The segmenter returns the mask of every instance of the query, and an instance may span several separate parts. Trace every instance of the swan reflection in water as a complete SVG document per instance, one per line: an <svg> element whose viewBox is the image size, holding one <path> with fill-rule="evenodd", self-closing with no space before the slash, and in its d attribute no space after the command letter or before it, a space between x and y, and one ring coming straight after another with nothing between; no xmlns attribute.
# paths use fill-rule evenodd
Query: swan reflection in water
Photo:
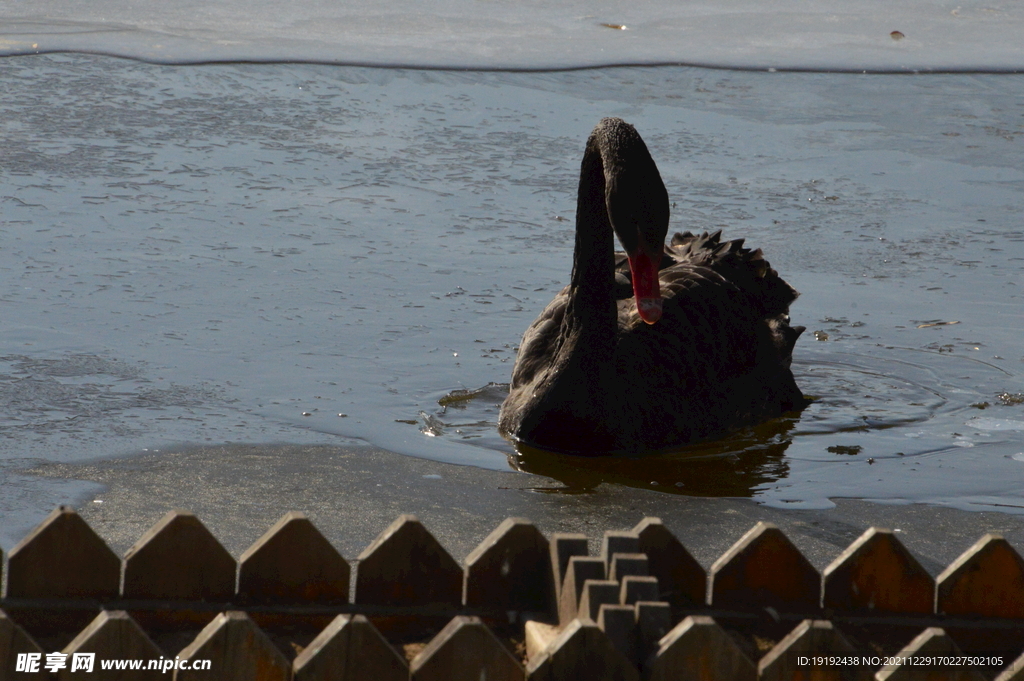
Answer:
<svg viewBox="0 0 1024 681"><path fill-rule="evenodd" d="M419 425L421 433L505 453L511 469L552 478L565 486L557 488L537 487L534 491L556 493L583 493L592 491L603 482L675 494L697 496L753 497L759 487L772 484L789 476L789 464L784 454L802 427L800 412L790 412L781 417L735 431L722 438L695 443L659 452L597 456L582 456L539 449L522 443L511 443L494 432L498 407L509 394L509 384L491 383L477 389L455 389L441 396L437 402L439 409L432 413L420 412L419 419L406 422Z"/></svg>
<svg viewBox="0 0 1024 681"><path fill-rule="evenodd" d="M519 471L545 476L561 482L566 487L552 489L538 488L537 492L588 493L603 482L687 496L752 497L759 487L773 483L788 476L789 465L785 457L798 416L793 414L745 428L722 439L689 445L670 452L652 454L587 457L541 450L522 444L514 444L516 452L507 454L510 466Z"/></svg>

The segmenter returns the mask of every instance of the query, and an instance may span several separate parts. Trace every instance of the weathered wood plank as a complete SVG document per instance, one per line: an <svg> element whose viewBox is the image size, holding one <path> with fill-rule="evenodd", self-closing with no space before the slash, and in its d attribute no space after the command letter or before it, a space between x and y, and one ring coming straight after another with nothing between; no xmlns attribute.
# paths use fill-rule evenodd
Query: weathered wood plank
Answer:
<svg viewBox="0 0 1024 681"><path fill-rule="evenodd" d="M600 607L605 604L612 605L619 605L619 598L620 586L618 582L610 580L587 579L584 584L577 615L581 618L586 618L596 622L598 617Z"/></svg>
<svg viewBox="0 0 1024 681"><path fill-rule="evenodd" d="M125 599L152 599L190 601L227 602L234 597L236 564L233 558L193 513L179 510L169 512L143 535L125 554L122 594ZM215 613L190 610L185 607L179 610L131 610L130 614L145 630L161 630L183 626L203 626L213 619Z"/></svg>
<svg viewBox="0 0 1024 681"><path fill-rule="evenodd" d="M560 632L560 628L556 625L534 620L530 620L525 623L524 627L525 643L527 658L528 662L533 660L549 646L555 639Z"/></svg>
<svg viewBox="0 0 1024 681"><path fill-rule="evenodd" d="M53 511L45 520L12 549L9 555L6 597L11 598L66 599L112 599L118 596L121 566L118 557L71 507L61 506ZM78 631L96 616L99 608L61 612L44 609L7 607L7 614L33 635L41 636Z"/></svg>
<svg viewBox="0 0 1024 681"><path fill-rule="evenodd" d="M994 681L1024 681L1024 652L1018 658L1009 665L998 675Z"/></svg>
<svg viewBox="0 0 1024 681"><path fill-rule="evenodd" d="M661 593L658 600L668 601L675 609L705 605L707 595L707 575L704 569L691 555L677 538L667 529L659 518L646 517L632 531L638 535L640 543L640 551L648 556L648 574L657 577Z"/></svg>
<svg viewBox="0 0 1024 681"><path fill-rule="evenodd" d="M638 681L639 676L636 669L611 643L594 622L572 621L538 657L532 660L527 668L527 676L532 681L576 681L584 679L607 681Z"/></svg>
<svg viewBox="0 0 1024 681"><path fill-rule="evenodd" d="M655 601L659 600L660 594L658 579L652 576L626 576L621 582L619 601L620 604L629 605L633 605L638 601Z"/></svg>
<svg viewBox="0 0 1024 681"><path fill-rule="evenodd" d="M126 681L168 679L167 671L160 668L148 669L150 660L162 664L163 653L130 616L126 611L103 611L64 648L63 653L68 656L65 667L58 672L57 677L60 681L79 679L92 679L101 678L105 681ZM102 670L102 661L141 660L146 668L135 670ZM91 663L76 657L93 655Z"/></svg>
<svg viewBox="0 0 1024 681"><path fill-rule="evenodd" d="M62 506L50 513L48 517L13 548L9 555L8 578L6 596L10 598L108 598L117 596L120 576L120 560L72 507Z"/></svg>
<svg viewBox="0 0 1024 681"><path fill-rule="evenodd" d="M483 678L489 681L525 681L525 673L521 665L478 617L456 616L413 660L410 666L411 681L478 681Z"/></svg>
<svg viewBox="0 0 1024 681"><path fill-rule="evenodd" d="M756 681L757 670L754 664L739 648L733 640L712 618L705 616L691 616L686 618L675 627L662 639L656 653L646 662L645 677L646 681L673 681L677 679L686 679L744 681Z"/></svg>
<svg viewBox="0 0 1024 681"><path fill-rule="evenodd" d="M639 538L637 534L631 530L616 531L614 530L609 530L604 532L602 540L602 548L601 557L605 560L606 566L606 571L610 571L613 558L616 554L637 554L641 553L640 548Z"/></svg>
<svg viewBox="0 0 1024 681"><path fill-rule="evenodd" d="M613 646L623 654L626 659L635 666L639 664L639 654L638 635L636 619L636 610L633 606L614 604L601 604L596 621L599 627L605 634Z"/></svg>
<svg viewBox="0 0 1024 681"><path fill-rule="evenodd" d="M230 611L217 615L199 634L194 641L177 655L191 667L197 660L210 660L210 669L176 669L174 681L208 681L214 678L218 681L291 681L291 666L286 658L244 612Z"/></svg>
<svg viewBox="0 0 1024 681"><path fill-rule="evenodd" d="M935 582L931 576L899 541L891 530L872 527L845 550L823 572L823 606L840 611L865 611L926 614L933 611Z"/></svg>
<svg viewBox="0 0 1024 681"><path fill-rule="evenodd" d="M521 518L507 518L466 558L463 588L463 603L468 606L551 614L556 612L555 591L550 548L542 533L528 520Z"/></svg>
<svg viewBox="0 0 1024 681"><path fill-rule="evenodd" d="M621 553L617 553L612 556L609 567L608 576L609 579L621 582L626 576L647 576L649 573L649 567L647 555L640 553L633 554Z"/></svg>
<svg viewBox="0 0 1024 681"><path fill-rule="evenodd" d="M796 679L811 678L823 681L865 681L870 678L870 670L861 666L800 664L800 657L812 658L816 655L826 655L830 653L854 653L853 647L831 623L825 620L804 620L760 660L758 668L761 681L790 681Z"/></svg>
<svg viewBox="0 0 1024 681"><path fill-rule="evenodd" d="M401 515L359 555L356 581L355 602L361 604L398 605L427 605L459 607L462 602L463 572L456 562L414 515Z"/></svg>
<svg viewBox="0 0 1024 681"><path fill-rule="evenodd" d="M1024 560L1003 537L997 534L987 534L966 551L937 577L936 612L952 615L968 615L1024 619Z"/></svg>
<svg viewBox="0 0 1024 681"><path fill-rule="evenodd" d="M564 626L576 618L585 582L589 579L603 580L605 576L605 562L603 558L583 556L572 556L569 561L559 603L559 622Z"/></svg>
<svg viewBox="0 0 1024 681"><path fill-rule="evenodd" d="M409 671L405 661L364 615L338 615L293 661L294 681L361 681L367 679L374 681L408 681Z"/></svg>
<svg viewBox="0 0 1024 681"><path fill-rule="evenodd" d="M562 586L565 580L570 559L574 556L587 556L589 552L587 536L579 533L553 533L549 541L551 562L555 591L556 603L560 602Z"/></svg>
<svg viewBox="0 0 1024 681"><path fill-rule="evenodd" d="M42 661L44 652L30 635L4 612L0 609L0 671L7 670L3 673L12 673L17 669L18 655L34 654L39 656L38 660ZM44 671L40 663L36 672L23 672L19 675L11 677L17 679L36 679L40 680L48 678L48 674ZM26 662L25 658L21 658Z"/></svg>
<svg viewBox="0 0 1024 681"><path fill-rule="evenodd" d="M197 600L218 602L231 600L235 592L235 560L192 512L176 510L169 512L143 535L125 554L123 597L130 599Z"/></svg>
<svg viewBox="0 0 1024 681"><path fill-rule="evenodd" d="M286 514L246 551L242 554L239 563L238 596L250 602L290 602L347 603L349 594L350 566L344 559L303 513L293 511Z"/></svg>
<svg viewBox="0 0 1024 681"><path fill-rule="evenodd" d="M659 643L672 629L673 618L670 604L662 601L638 601L634 606L636 612L638 656L641 661L647 660L659 647Z"/></svg>
<svg viewBox="0 0 1024 681"><path fill-rule="evenodd" d="M985 677L972 667L948 665L924 666L925 665L888 665L879 670L874 677L878 681L984 681ZM955 657L963 653L942 628L933 627L924 630L894 657L899 659L917 656L922 657Z"/></svg>
<svg viewBox="0 0 1024 681"><path fill-rule="evenodd" d="M802 612L818 609L821 590L821 576L778 527L771 523L759 522L713 564L711 569L709 603L715 607L752 608L770 606L779 610Z"/></svg>

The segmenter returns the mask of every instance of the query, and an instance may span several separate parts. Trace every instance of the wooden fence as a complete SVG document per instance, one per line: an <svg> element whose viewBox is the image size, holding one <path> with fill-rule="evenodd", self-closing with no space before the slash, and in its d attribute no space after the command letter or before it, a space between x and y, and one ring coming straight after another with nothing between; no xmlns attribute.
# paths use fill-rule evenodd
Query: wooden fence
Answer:
<svg viewBox="0 0 1024 681"><path fill-rule="evenodd" d="M657 518L646 518L630 531L605 531L600 556L590 556L585 535L557 533L547 538L528 521L509 517L459 565L414 516L401 515L359 557L353 585L350 566L302 513L288 513L236 561L191 512L171 511L119 559L73 509L61 506L9 553L0 616L0 679L54 678L15 670L30 655L96 653L94 672L55 671L58 679L350 680L677 679L1024 679L1024 560L1001 536L986 535L934 579L890 531L871 527L820 574L776 526L760 522L705 571ZM100 659L175 660L175 671L101 671ZM209 660L210 670L186 669L195 660Z"/></svg>

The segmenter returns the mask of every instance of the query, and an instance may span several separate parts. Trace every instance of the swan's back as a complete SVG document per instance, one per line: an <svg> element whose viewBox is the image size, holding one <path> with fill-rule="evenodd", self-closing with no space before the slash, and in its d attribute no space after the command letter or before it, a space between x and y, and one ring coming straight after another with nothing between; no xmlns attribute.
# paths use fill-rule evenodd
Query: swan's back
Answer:
<svg viewBox="0 0 1024 681"><path fill-rule="evenodd" d="M618 405L627 415L622 421L642 424L634 430L634 440L648 448L661 448L718 435L737 427L752 424L804 406L804 399L790 371L793 348L804 328L789 326L788 310L798 293L776 274L759 250L743 249L743 240L722 241L719 232L708 235L676 234L667 248L660 275L664 304L662 320L656 325L643 324L629 300L619 301L620 330L616 354L616 376L631 385L621 392L630 396Z"/></svg>

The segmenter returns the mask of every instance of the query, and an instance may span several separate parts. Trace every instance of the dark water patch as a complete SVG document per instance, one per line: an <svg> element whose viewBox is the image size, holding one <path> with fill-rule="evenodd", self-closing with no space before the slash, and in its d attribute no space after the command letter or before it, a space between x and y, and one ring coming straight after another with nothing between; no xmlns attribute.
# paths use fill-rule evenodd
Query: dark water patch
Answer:
<svg viewBox="0 0 1024 681"><path fill-rule="evenodd" d="M542 451L519 445L515 453L509 455L509 463L514 469L547 476L559 481L570 491L590 491L602 483L618 484L673 494L699 496L752 497L761 486L774 483L788 475L789 465L784 455L791 443L790 433L794 419L781 418L710 443L702 443L671 452L634 457L617 456L599 457L571 456Z"/></svg>
<svg viewBox="0 0 1024 681"><path fill-rule="evenodd" d="M863 447L856 445L851 446L841 445L828 446L827 451L832 453L842 455L850 455L855 456L861 453Z"/></svg>
<svg viewBox="0 0 1024 681"><path fill-rule="evenodd" d="M139 435L143 430L129 419L137 418L135 410L186 410L224 402L223 392L204 386L160 385L146 377L141 366L92 355L74 354L54 359L12 355L0 357L0 410L5 415L0 422L0 437L15 439L57 431L67 434L93 433L101 431L115 435ZM174 418L190 418L176 412Z"/></svg>

